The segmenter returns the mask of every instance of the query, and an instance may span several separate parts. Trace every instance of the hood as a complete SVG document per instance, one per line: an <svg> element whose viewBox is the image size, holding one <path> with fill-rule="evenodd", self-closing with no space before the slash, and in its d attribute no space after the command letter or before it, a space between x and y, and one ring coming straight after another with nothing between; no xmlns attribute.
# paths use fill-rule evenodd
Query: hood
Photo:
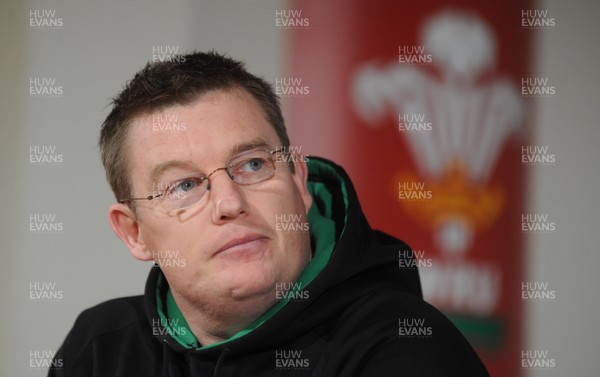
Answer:
<svg viewBox="0 0 600 377"><path fill-rule="evenodd" d="M308 163L308 187L314 201L308 215L313 253L313 258L297 281L295 289L302 293L303 300L295 300L291 294L291 299L280 300L262 316L247 328L225 341L205 347L200 346L189 329L171 294L165 278L159 268L153 267L146 285L145 299L148 318L153 327L157 327L162 340L172 350L178 353L197 353L213 359L226 354L242 354L270 348L307 333L325 322L335 314L372 288L373 283L390 285L420 297L422 296L417 267L399 269L399 255L413 255L399 252L409 250L408 246L395 238L371 229L361 210L354 188L345 171L339 166L328 160L310 156ZM178 328L169 326L169 319L178 319ZM416 266L409 262L404 266Z"/></svg>

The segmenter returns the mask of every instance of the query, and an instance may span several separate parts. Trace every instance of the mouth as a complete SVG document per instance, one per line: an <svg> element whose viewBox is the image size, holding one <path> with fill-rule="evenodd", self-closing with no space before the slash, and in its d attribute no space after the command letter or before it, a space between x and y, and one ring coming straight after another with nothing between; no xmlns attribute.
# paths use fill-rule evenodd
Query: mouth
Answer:
<svg viewBox="0 0 600 377"><path fill-rule="evenodd" d="M238 252L251 251L261 249L265 240L268 238L260 234L255 233L251 233L239 237L235 237L226 243L216 251L213 255L213 257L222 254L232 254Z"/></svg>

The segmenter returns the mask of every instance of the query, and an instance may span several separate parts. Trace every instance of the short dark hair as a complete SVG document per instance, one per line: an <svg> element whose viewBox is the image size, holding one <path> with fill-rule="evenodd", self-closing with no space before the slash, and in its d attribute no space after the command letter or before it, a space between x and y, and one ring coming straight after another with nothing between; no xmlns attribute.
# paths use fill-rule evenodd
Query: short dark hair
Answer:
<svg viewBox="0 0 600 377"><path fill-rule="evenodd" d="M149 63L133 77L112 101L112 109L102 125L99 141L100 152L107 179L117 200L128 198L132 196L129 176L126 144L129 126L134 118L140 115L147 114L176 105L187 105L209 91L240 89L247 91L258 101L268 121L277 133L282 147L287 148L290 144L280 106L279 99L268 82L248 72L242 62L234 60L227 56L213 52L194 52L176 57L168 61Z"/></svg>

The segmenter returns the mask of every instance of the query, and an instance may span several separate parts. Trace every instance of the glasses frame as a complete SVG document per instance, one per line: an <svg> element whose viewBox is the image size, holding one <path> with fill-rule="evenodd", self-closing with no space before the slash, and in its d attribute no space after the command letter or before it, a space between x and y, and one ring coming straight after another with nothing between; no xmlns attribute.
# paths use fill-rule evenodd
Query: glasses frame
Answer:
<svg viewBox="0 0 600 377"><path fill-rule="evenodd" d="M273 165L274 171L272 176L264 180L265 181L272 178L277 170L273 156L278 153L282 153L289 154L289 152L285 151L284 148L280 148L272 150L266 149L262 149L250 150L242 153L232 158L234 160L246 153L262 151L269 153ZM227 165L227 166L214 169L211 173L207 175L203 181L208 180L207 191L210 191L211 187L210 177L216 172L221 170L225 170L230 179L237 184L244 186L259 183L264 181L255 182L250 184L242 184L234 180L235 177L231 174L230 169L234 166L231 164ZM135 201L139 201L144 200L151 201L155 199L163 197L164 194L167 189L163 189L160 193L143 197L132 197L124 199L119 199L117 203L126 204L130 204Z"/></svg>

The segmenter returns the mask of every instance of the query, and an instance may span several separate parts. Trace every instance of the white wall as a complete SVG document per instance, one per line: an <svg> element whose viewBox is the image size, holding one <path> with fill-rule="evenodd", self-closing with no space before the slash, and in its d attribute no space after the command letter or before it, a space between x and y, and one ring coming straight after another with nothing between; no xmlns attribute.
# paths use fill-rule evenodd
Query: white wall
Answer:
<svg viewBox="0 0 600 377"><path fill-rule="evenodd" d="M108 228L106 211L113 198L103 176L96 145L99 126L109 110L105 106L137 69L152 56L152 45L176 45L181 50L215 48L247 62L250 69L272 81L284 72L285 35L275 28L274 9L289 9L283 0L206 1L180 0L167 3L157 0L102 1L48 0L0 4L1 79L0 96L0 164L2 171L0 234L4 246L0 275L2 308L0 312L0 376L44 375L46 371L29 369L29 350L56 350L80 310L110 298L142 293L149 265L136 262ZM594 359L600 346L600 332L594 320L600 316L598 294L600 257L594 240L598 230L599 153L600 129L596 115L600 79L597 69L600 6L596 2L550 0L538 3L537 9L550 9L559 25L553 30L539 32L538 76L545 76L558 84L557 98L539 100L536 145L547 145L557 156L557 165L533 169L532 212L548 213L557 220L556 234L532 236L528 280L547 281L558 293L555 301L528 305L527 348L548 350L556 359L557 369L533 372L533 376L564 375L593 376L600 372ZM65 91L61 98L34 98L29 95L29 77L54 77ZM31 30L28 23L30 9L54 9L65 25L59 30ZM62 166L29 166L29 146L54 146L63 157ZM65 229L57 234L30 234L29 215L37 213L54 214ZM29 299L30 282L53 282L65 297L57 302L36 302Z"/></svg>

